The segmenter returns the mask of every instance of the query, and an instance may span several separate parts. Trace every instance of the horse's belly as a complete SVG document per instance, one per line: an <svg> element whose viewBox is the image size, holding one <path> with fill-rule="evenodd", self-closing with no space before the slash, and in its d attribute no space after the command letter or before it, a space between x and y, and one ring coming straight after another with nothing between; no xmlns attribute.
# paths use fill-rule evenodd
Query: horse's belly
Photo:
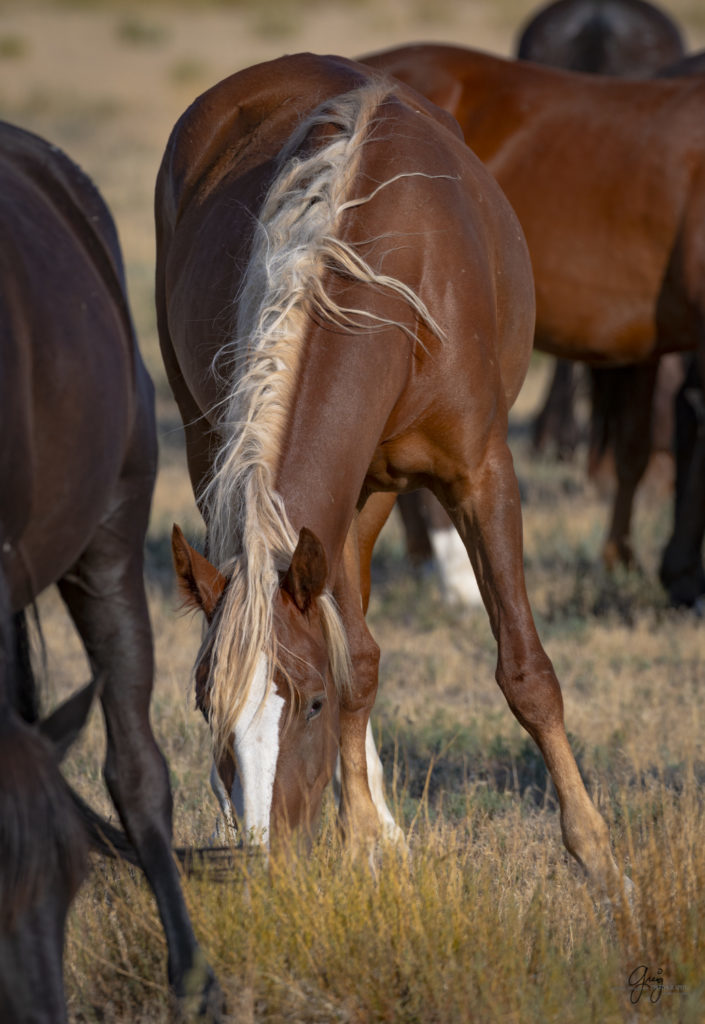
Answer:
<svg viewBox="0 0 705 1024"><path fill-rule="evenodd" d="M536 291L537 303L535 347L558 356L588 362L622 364L642 361L654 353L657 344L656 303L657 286L637 280L621 279L616 272L611 280L586 273L581 277L556 274L553 269L549 272L536 272Z"/></svg>

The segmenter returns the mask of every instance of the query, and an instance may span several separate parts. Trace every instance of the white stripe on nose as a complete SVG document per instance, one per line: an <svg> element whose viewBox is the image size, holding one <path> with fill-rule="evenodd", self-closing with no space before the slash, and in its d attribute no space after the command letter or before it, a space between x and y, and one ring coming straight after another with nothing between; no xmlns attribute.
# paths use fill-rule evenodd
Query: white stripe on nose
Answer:
<svg viewBox="0 0 705 1024"><path fill-rule="evenodd" d="M279 723L284 702L272 685L267 696L267 662L262 654L248 697L235 728L233 743L237 771L231 794L231 799L245 840L269 846L269 831L273 792L279 748Z"/></svg>

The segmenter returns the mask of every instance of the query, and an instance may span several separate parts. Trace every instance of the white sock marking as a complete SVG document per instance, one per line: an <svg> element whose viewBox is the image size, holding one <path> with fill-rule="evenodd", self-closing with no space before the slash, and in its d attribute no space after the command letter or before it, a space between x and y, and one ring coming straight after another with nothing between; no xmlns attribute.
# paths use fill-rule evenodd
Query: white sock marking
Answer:
<svg viewBox="0 0 705 1024"><path fill-rule="evenodd" d="M384 837L389 840L401 843L405 842L402 830L395 821L385 799L383 785L383 767L375 743L371 723L368 719L365 744L368 781L371 796L380 820Z"/></svg>
<svg viewBox="0 0 705 1024"><path fill-rule="evenodd" d="M471 607L481 605L482 599L467 551L456 529L452 526L448 528L430 530L431 543L438 566L444 598L450 603L457 603Z"/></svg>

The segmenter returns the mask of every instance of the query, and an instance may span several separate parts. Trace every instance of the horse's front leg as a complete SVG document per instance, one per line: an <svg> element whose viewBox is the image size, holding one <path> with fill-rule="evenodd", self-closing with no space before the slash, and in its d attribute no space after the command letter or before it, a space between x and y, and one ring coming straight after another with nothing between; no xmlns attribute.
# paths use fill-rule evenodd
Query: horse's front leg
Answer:
<svg viewBox="0 0 705 1024"><path fill-rule="evenodd" d="M554 783L558 797L564 843L592 880L612 890L619 878L606 825L587 794L565 732L561 690L550 661L540 643L527 597L523 569L522 525L519 490L509 449L503 437L491 438L481 462L470 473L454 472L438 491L470 554L498 648L496 678L514 715L538 744Z"/></svg>
<svg viewBox="0 0 705 1024"><path fill-rule="evenodd" d="M376 696L378 683L379 649L367 627L364 616L369 599L369 567L374 541L394 504L394 495L374 495L359 518L353 524L347 537L335 588L335 596L345 623L353 668L353 682L350 694L340 701L340 751L338 771L340 790L339 815L342 831L347 840L357 842L377 839L380 835L397 841L403 837L388 807L384 794L382 766L375 745L370 722L370 715ZM358 522L363 525L358 532Z"/></svg>

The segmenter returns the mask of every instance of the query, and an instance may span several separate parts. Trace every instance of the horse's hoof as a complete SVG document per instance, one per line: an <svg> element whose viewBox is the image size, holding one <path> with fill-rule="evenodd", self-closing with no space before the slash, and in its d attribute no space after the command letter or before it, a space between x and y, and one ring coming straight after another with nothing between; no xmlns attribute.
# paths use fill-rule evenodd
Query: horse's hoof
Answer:
<svg viewBox="0 0 705 1024"><path fill-rule="evenodd" d="M202 951L198 950L192 966L180 983L175 985L171 998L173 1020L178 1024L192 1024L195 1020L206 1024L223 1024L225 1012L225 997L217 979Z"/></svg>
<svg viewBox="0 0 705 1024"><path fill-rule="evenodd" d="M626 568L634 568L636 563L631 546L628 541L624 540L620 541L610 540L605 543L602 556L603 562L608 572L613 572L620 566Z"/></svg>

